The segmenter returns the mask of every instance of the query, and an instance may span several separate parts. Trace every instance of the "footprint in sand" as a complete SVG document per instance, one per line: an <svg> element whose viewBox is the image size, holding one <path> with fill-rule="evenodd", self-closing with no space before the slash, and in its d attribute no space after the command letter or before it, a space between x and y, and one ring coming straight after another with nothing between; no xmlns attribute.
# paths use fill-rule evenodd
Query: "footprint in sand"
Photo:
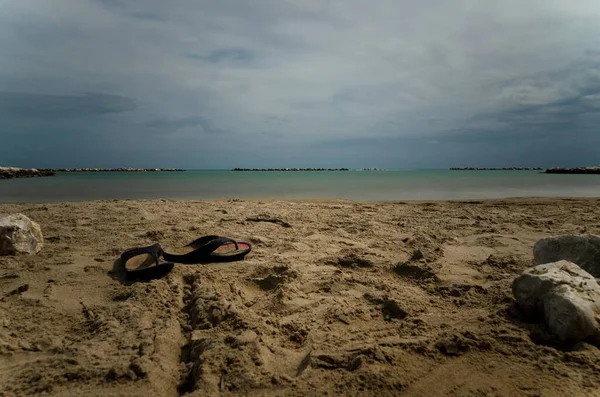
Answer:
<svg viewBox="0 0 600 397"><path fill-rule="evenodd" d="M366 257L372 254L365 250L353 249L342 249L338 254L338 256L325 258L322 262L327 265L337 266L345 268L372 268L374 265L374 261Z"/></svg>
<svg viewBox="0 0 600 397"><path fill-rule="evenodd" d="M53 301L57 300L55 294L55 284L54 280L50 279L49 281L48 279L47 285L44 289L43 293L43 297L49 300L53 300Z"/></svg>

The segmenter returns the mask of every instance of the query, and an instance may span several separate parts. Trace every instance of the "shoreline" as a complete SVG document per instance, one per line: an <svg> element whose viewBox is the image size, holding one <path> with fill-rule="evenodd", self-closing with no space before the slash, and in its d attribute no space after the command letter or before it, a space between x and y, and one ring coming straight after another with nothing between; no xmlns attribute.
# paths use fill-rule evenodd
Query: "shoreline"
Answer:
<svg viewBox="0 0 600 397"><path fill-rule="evenodd" d="M6 202L0 201L0 206L13 205L38 205L61 204L104 203L133 202L148 203L160 202L167 203L271 203L279 202L294 203L315 203L332 204L339 203L362 204L411 204L434 203L441 204L445 203L464 204L478 204L498 201L514 203L522 201L525 202L537 201L541 202L564 201L600 201L600 196L523 196L521 197L477 198L443 199L409 199L375 200L346 199L342 198L238 198L234 197L228 198L210 198L204 199L182 198L174 198L170 199L164 198L139 198L105 199L50 201L34 201Z"/></svg>
<svg viewBox="0 0 600 397"><path fill-rule="evenodd" d="M226 172L170 173L59 173L52 179L0 181L0 202L56 202L69 201L76 202L100 199L175 199L179 200L232 199L258 200L277 199L350 199L362 201L465 200L478 200L537 197L600 197L600 187L591 175L549 175L530 171L498 173L491 171L483 174L476 172L466 174L458 171L377 173L378 175L357 172L326 175L318 172L310 173L261 173L249 174L224 171Z"/></svg>

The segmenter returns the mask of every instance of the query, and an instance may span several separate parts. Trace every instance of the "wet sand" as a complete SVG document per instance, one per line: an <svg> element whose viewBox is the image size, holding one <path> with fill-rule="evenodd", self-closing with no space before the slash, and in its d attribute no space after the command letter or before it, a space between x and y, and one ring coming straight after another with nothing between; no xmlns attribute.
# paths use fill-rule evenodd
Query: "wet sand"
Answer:
<svg viewBox="0 0 600 397"><path fill-rule="evenodd" d="M591 345L559 346L540 321L524 318L514 306L510 286L513 278L532 263L532 246L539 238L564 233L600 233L600 199L515 199L505 200L446 202L247 201L104 201L46 204L0 204L0 216L21 212L40 224L46 240L44 249L36 256L0 257L0 396L27 395L44 392L50 395L124 396L235 395L270 396L293 395L512 396L600 396L600 351ZM253 251L242 262L202 265L178 265L165 278L145 283L125 283L115 261L124 249L158 242L166 246L181 245L207 234L218 234L253 243ZM257 222L261 217L276 218L283 223Z"/></svg>

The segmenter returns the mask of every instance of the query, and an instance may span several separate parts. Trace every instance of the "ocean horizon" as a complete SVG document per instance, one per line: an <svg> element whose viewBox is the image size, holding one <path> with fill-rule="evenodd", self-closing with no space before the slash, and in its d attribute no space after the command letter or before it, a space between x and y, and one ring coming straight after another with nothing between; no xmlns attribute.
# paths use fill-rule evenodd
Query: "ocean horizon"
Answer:
<svg viewBox="0 0 600 397"><path fill-rule="evenodd" d="M347 171L233 171L229 169L211 169L191 170L180 172L59 172L52 177L14 179L0 181L0 203L31 202L81 201L111 199L344 199L371 201L483 199L522 197L600 197L600 175L552 175L539 171L457 171L434 169L380 169L373 171L354 169Z"/></svg>

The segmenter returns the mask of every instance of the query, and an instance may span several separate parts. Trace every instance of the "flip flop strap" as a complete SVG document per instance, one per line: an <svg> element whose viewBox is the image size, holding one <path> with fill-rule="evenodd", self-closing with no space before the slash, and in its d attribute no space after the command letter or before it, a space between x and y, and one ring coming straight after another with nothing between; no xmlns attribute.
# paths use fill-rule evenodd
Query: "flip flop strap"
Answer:
<svg viewBox="0 0 600 397"><path fill-rule="evenodd" d="M126 261L136 256L144 254L149 254L155 259L157 266L159 263L159 257L162 252L161 246L157 243L151 246L133 248L126 251L121 255L121 258Z"/></svg>
<svg viewBox="0 0 600 397"><path fill-rule="evenodd" d="M220 247L225 244L234 244L237 251L239 249L238 245L236 241L230 238L226 237L218 236L203 246L197 249L194 253L194 255L199 255L205 257L210 256L214 251Z"/></svg>
<svg viewBox="0 0 600 397"><path fill-rule="evenodd" d="M197 239L188 244L187 245L187 246L198 245L204 245L215 239L219 238L221 236L213 235L207 235L209 236L204 236Z"/></svg>

